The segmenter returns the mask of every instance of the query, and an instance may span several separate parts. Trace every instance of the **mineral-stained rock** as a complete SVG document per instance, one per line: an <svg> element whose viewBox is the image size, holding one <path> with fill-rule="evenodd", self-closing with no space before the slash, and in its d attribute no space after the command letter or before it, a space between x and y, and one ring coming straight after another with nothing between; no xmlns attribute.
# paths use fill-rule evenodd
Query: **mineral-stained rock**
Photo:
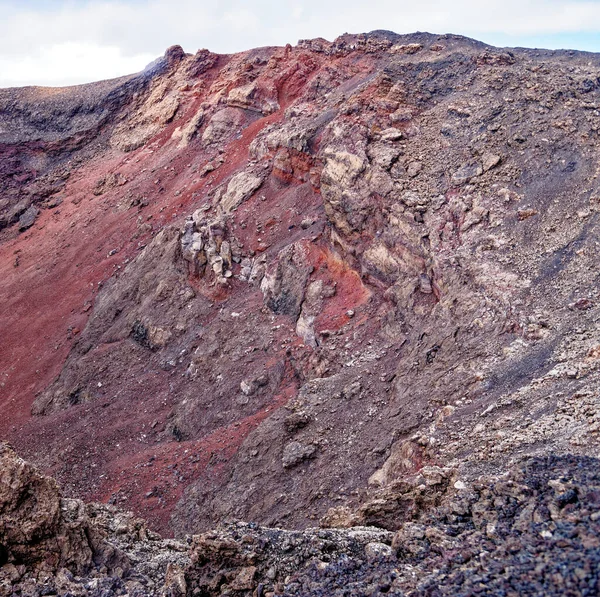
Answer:
<svg viewBox="0 0 600 597"><path fill-rule="evenodd" d="M190 142L194 137L196 135L202 124L204 119L204 111L201 107L185 126L180 131L180 140L178 144L178 148L184 148L188 146Z"/></svg>
<svg viewBox="0 0 600 597"><path fill-rule="evenodd" d="M220 200L220 205L224 212L228 213L234 210L246 199L259 188L263 181L262 178L251 173L246 172L242 172L235 175L229 182L225 191Z"/></svg>
<svg viewBox="0 0 600 597"><path fill-rule="evenodd" d="M135 103L135 107L127 121L116 126L111 138L111 145L124 151L132 151L142 146L164 126L172 121L181 105L181 98L179 92L171 86L167 80L155 79L150 86L150 93L144 96L138 97ZM171 61L165 55L165 69L173 69L178 67L180 60Z"/></svg>
<svg viewBox="0 0 600 597"><path fill-rule="evenodd" d="M277 90L273 84L259 86L256 81L240 87L235 88L230 90L227 99L228 105L241 108L257 111L264 115L271 114L279 109L279 104L277 100Z"/></svg>
<svg viewBox="0 0 600 597"><path fill-rule="evenodd" d="M179 230L175 228L166 228L153 239L148 247L127 267L135 269L137 273L132 277L127 276L115 280L106 289L106 294L96 302L94 313L97 323L92 323L81 333L79 346L82 352L80 356L94 360L94 351L90 351L89 338L99 334L112 342L118 341L122 349L128 354L134 346L146 352L164 348L173 339L172 314L165 312L159 318L153 305L164 303L179 313L182 304L187 304L196 296L186 281L187 275L185 263L179 256ZM102 382L98 385L97 372L93 367L84 371L78 366L57 378L46 390L37 397L32 408L35 413L47 413L63 409L73 405L92 401L94 397L102 394ZM124 313L121 305L132 305L132 296L137 308ZM156 284L157 272L162 270L165 275L160 275L160 283ZM181 319L179 326L186 326ZM174 262L180 264L173 269ZM78 361L79 356L72 355Z"/></svg>
<svg viewBox="0 0 600 597"><path fill-rule="evenodd" d="M519 454L597 454L600 448L597 258L598 220L598 57L590 54L496 49L458 36L419 34L401 36L382 31L221 56L203 50L193 57L176 48L139 75L73 88L0 90L0 251L2 323L0 433L77 495L112 500L147 515L158 529L198 534L231 517L302 529L325 515L346 525L361 520L398 529L403 515L418 516L424 504L436 506L459 479L469 491L481 474L507 469ZM59 194L64 202L25 234L17 235L19 215ZM303 447L318 446L318 457L283 468L283 452L293 440ZM488 519L484 539L492 542L499 531ZM420 486L399 488L412 475L420 476ZM264 374L270 380L262 387L253 383ZM329 574L316 562L314 574Z"/></svg>
<svg viewBox="0 0 600 597"><path fill-rule="evenodd" d="M209 121L202 135L202 141L207 144L214 144L219 142L228 137L238 133L244 121L244 116L242 111L237 108L229 107L216 112Z"/></svg>
<svg viewBox="0 0 600 597"><path fill-rule="evenodd" d="M390 52L400 54L414 54L418 52L423 49L422 44L414 43L410 44L400 44L393 46L390 50Z"/></svg>
<svg viewBox="0 0 600 597"><path fill-rule="evenodd" d="M363 157L344 151L326 153L327 162L323 171L321 181L322 184L342 188L347 188L351 186L358 176L366 168L366 163Z"/></svg>
<svg viewBox="0 0 600 597"><path fill-rule="evenodd" d="M279 253L275 262L268 267L260 285L266 305L275 313L288 315L296 320L300 312L305 296L305 287L312 268L307 260L307 253L304 245L289 245Z"/></svg>
<svg viewBox="0 0 600 597"><path fill-rule="evenodd" d="M324 299L329 298L335 295L335 287L326 287L322 280L317 280L310 283L307 288L300 315L296 324L296 333L303 339L305 344L317 348L317 343L315 335L314 325L316 318L322 311Z"/></svg>

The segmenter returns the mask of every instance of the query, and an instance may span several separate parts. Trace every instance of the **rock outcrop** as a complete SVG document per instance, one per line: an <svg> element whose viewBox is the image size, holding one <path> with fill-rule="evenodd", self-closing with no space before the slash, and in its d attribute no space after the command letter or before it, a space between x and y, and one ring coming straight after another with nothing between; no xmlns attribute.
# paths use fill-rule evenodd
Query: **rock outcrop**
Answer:
<svg viewBox="0 0 600 597"><path fill-rule="evenodd" d="M385 512L386 520L396 531L374 527L316 528L297 531L261 527L255 523L232 522L182 541L164 540L148 530L144 523L115 508L61 498L56 483L17 457L7 445L1 445L0 464L0 595L75 595L97 597L108 595L131 595L165 597L212 596L373 595L499 595L504 594L595 595L600 587L600 559L598 501L600 482L600 461L585 457L549 457L526 459L507 472L468 483L456 478L455 472L430 466L419 475L409 477L358 512L346 511L346 521L364 519L366 512Z"/></svg>
<svg viewBox="0 0 600 597"><path fill-rule="evenodd" d="M170 561L174 565L183 565L189 561L186 548L174 541L165 542L157 535L149 531L144 523L128 514L100 505L87 505L78 500L63 498L55 481L43 475L28 463L17 456L7 444L0 444L0 591L0 595L77 594L81 595L124 594L129 590L143 594L159 594L168 588L168 578L165 582L165 564ZM144 552L143 562L139 558L139 552Z"/></svg>

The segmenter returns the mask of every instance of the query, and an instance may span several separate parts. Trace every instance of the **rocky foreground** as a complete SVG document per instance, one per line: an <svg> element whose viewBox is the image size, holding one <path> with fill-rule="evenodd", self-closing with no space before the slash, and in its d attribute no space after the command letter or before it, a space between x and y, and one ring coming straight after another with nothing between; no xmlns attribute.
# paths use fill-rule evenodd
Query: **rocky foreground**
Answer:
<svg viewBox="0 0 600 597"><path fill-rule="evenodd" d="M62 498L56 483L16 456L7 445L0 445L0 594L4 596L70 595L108 597L113 595L182 597L186 595L274 596L467 595L597 595L600 587L600 461L591 458L566 456L528 459L504 475L482 478L470 486L459 482L448 486L449 471L429 469L419 476L406 480L383 500L368 507L381 512L400 529L394 532L375 527L325 528L296 531L268 528L252 523L229 522L218 529L178 541L162 539L140 520L113 507Z"/></svg>

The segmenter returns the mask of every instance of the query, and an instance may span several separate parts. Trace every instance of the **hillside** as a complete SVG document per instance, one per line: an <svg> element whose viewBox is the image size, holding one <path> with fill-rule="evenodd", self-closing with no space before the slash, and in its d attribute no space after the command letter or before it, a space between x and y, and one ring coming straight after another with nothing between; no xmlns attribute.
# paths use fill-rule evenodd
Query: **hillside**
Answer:
<svg viewBox="0 0 600 597"><path fill-rule="evenodd" d="M0 89L0 376L0 438L59 483L65 495L127 508L166 535L204 532L231 518L299 531L308 527L376 526L394 532L451 493L539 458L572 463L599 456L600 308L597 261L600 199L600 55L571 51L500 49L458 36L375 32L223 56L202 49L192 56L176 46L142 73L112 81L61 89ZM414 479L436 489L414 498Z"/></svg>

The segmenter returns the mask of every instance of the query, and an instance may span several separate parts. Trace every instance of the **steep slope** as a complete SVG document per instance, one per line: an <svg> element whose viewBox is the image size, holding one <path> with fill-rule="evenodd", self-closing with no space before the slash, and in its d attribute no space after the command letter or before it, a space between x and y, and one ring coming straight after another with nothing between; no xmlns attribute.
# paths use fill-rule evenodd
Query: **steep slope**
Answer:
<svg viewBox="0 0 600 597"><path fill-rule="evenodd" d="M598 455L597 225L599 200L600 56L585 53L495 49L462 37L376 32L221 57L204 50L191 57L174 47L145 74L118 81L62 91L6 90L1 98L0 151L15 158L3 165L1 256L3 316L1 433L29 458L56 476L69 494L127 505L162 530L198 532L230 517L301 529L323 519L327 525L376 524L396 530L400 511L412 506L389 495L390 486L426 467L466 484L483 472L497 472L525 454L568 453Z"/></svg>

